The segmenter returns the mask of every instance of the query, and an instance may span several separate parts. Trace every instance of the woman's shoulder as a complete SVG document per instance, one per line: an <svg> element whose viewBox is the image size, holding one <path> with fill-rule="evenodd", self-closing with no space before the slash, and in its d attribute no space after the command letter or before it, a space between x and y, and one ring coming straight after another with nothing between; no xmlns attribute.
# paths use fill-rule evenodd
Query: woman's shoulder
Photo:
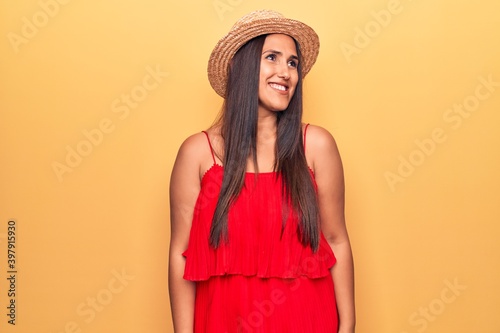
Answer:
<svg viewBox="0 0 500 333"><path fill-rule="evenodd" d="M336 147L336 143L334 138L332 134L326 129L322 127L312 124L308 124L303 127L307 126L305 137L307 145L307 149L313 149L314 151L319 150L319 152L324 149L331 149L332 147Z"/></svg>
<svg viewBox="0 0 500 333"><path fill-rule="evenodd" d="M179 154L186 155L191 158L195 158L196 156L200 156L203 152L208 146L206 134L201 131L197 133L192 134L185 139L181 145L179 149Z"/></svg>
<svg viewBox="0 0 500 333"><path fill-rule="evenodd" d="M201 131L187 137L180 146L177 156L177 163L183 168L191 170L196 169L201 176L204 173L206 169L210 168L214 163L209 137L211 132Z"/></svg>
<svg viewBox="0 0 500 333"><path fill-rule="evenodd" d="M323 165L332 163L337 164L341 163L340 160L340 156L336 142L332 134L325 128L316 125L308 124L305 137L305 148L306 158L314 171Z"/></svg>
<svg viewBox="0 0 500 333"><path fill-rule="evenodd" d="M182 143L179 149L178 155L178 159L189 161L191 163L195 163L199 165L205 160L207 156L210 156L210 145L208 144L207 137L205 133L200 131L187 137Z"/></svg>

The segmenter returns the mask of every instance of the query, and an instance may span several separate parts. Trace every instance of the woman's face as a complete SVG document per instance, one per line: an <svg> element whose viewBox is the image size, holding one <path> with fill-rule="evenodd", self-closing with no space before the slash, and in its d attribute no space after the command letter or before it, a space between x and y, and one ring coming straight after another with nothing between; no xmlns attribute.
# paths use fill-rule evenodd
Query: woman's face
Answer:
<svg viewBox="0 0 500 333"><path fill-rule="evenodd" d="M271 34L266 37L262 50L260 70L259 89L259 111L281 111L286 109L295 91L298 80L298 57L294 39L287 35L281 34Z"/></svg>

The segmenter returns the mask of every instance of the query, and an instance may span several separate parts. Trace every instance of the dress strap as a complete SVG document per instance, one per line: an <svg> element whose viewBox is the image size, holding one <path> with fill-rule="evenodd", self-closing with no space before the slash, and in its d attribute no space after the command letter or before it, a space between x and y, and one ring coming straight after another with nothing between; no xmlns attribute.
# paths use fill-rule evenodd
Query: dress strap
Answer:
<svg viewBox="0 0 500 333"><path fill-rule="evenodd" d="M216 162L213 149L208 133L206 131L202 131L206 136L210 149L214 164L216 164Z"/></svg>
<svg viewBox="0 0 500 333"><path fill-rule="evenodd" d="M306 148L306 134L309 124L308 122L305 126L303 134L303 142L304 152Z"/></svg>

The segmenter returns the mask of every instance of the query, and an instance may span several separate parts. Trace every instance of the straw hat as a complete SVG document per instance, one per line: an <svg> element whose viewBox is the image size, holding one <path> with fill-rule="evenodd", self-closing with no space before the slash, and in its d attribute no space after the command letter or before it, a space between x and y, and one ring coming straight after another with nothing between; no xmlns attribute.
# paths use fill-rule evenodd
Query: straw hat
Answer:
<svg viewBox="0 0 500 333"><path fill-rule="evenodd" d="M213 88L220 96L224 97L225 93L228 73L228 66L230 61L240 47L253 38L265 34L285 34L295 39L299 45L302 58L301 62L302 76L305 77L312 67L315 62L319 52L319 38L313 29L304 23L291 19L286 18L281 14L277 12L268 10L258 10L250 13L244 16L236 22L227 35L220 39L213 50L208 63L208 76L210 83Z"/></svg>

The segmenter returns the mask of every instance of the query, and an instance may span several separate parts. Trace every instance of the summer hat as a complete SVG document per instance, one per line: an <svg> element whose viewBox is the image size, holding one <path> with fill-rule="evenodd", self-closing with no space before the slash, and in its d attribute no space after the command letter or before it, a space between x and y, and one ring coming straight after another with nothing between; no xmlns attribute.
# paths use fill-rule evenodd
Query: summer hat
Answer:
<svg viewBox="0 0 500 333"><path fill-rule="evenodd" d="M302 58L301 65L303 78L309 72L315 62L319 52L319 38L313 29L307 25L296 20L286 18L281 14L275 11L267 10L259 10L250 13L242 17L234 24L229 33L219 40L212 52L208 64L208 77L211 85L218 95L224 97L226 89L226 85L228 73L228 66L230 61L240 47L250 40L260 35L277 33L288 35L296 40L299 45Z"/></svg>

